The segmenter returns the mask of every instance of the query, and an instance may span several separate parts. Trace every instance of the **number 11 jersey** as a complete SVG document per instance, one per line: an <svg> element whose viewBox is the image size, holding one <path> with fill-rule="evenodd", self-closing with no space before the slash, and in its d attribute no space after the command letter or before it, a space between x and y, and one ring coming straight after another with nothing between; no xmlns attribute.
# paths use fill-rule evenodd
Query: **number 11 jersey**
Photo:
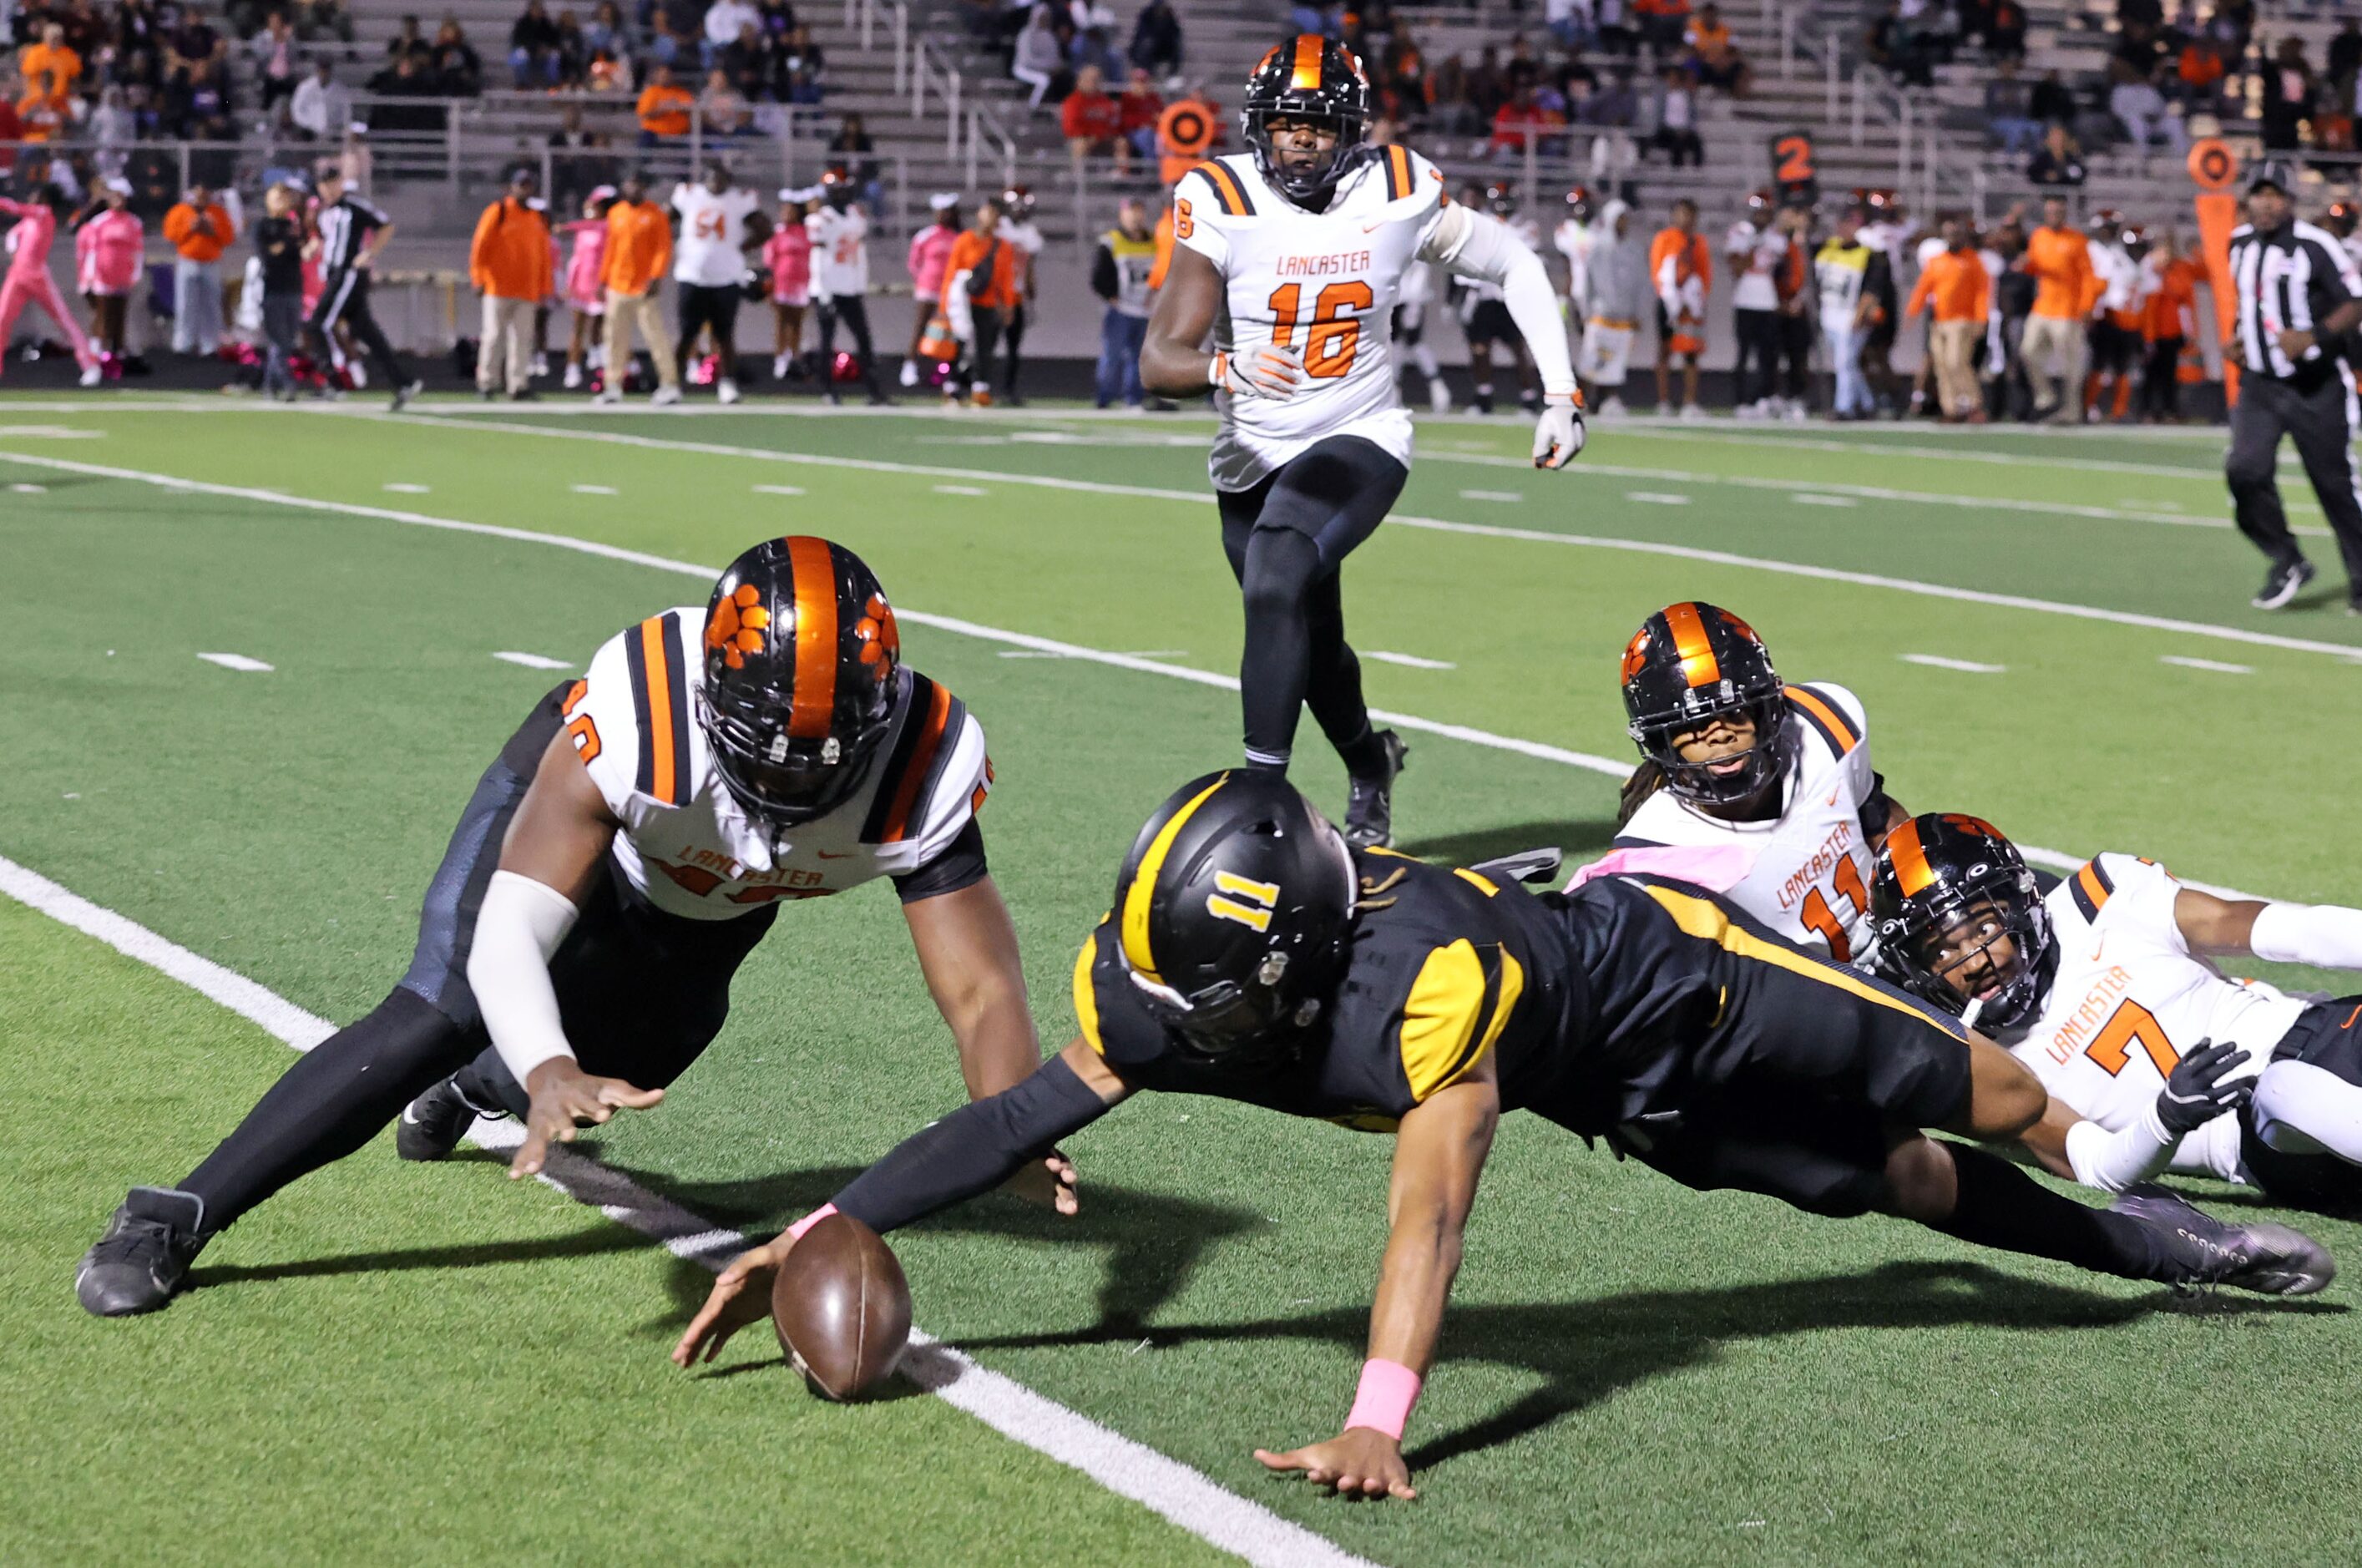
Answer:
<svg viewBox="0 0 2362 1568"><path fill-rule="evenodd" d="M1209 456L1212 482L1224 492L1246 490L1317 442L1338 435L1367 438L1407 467L1412 454L1412 425L1398 395L1389 326L1404 281L1445 207L1442 177L1427 160L1401 147L1377 148L1337 185L1326 212L1312 213L1290 202L1261 179L1253 154L1231 154L1198 165L1175 187L1174 239L1210 259L1224 283L1224 303L1215 328L1218 349L1237 354L1274 343L1301 355L1308 379L1289 399L1215 394L1221 428Z"/></svg>

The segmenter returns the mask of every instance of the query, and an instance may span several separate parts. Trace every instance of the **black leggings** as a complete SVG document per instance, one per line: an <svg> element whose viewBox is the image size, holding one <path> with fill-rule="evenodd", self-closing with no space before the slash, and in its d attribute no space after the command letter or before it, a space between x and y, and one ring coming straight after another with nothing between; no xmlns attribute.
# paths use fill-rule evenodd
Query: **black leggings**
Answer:
<svg viewBox="0 0 2362 1568"><path fill-rule="evenodd" d="M677 363L685 376L701 329L712 326L719 375L734 378L735 359L734 334L741 295L736 286L712 286L683 284L678 290L679 334L676 348Z"/></svg>
<svg viewBox="0 0 2362 1568"><path fill-rule="evenodd" d="M1002 313L997 308L972 304L973 338L967 372L972 390L989 391L993 381L997 352L1003 330Z"/></svg>
<svg viewBox="0 0 2362 1568"><path fill-rule="evenodd" d="M1779 315L1776 318L1776 341L1782 370L1781 380L1783 394L1801 406L1809 402L1811 388L1811 360L1814 345L1814 334L1810 318L1803 313Z"/></svg>
<svg viewBox="0 0 2362 1568"><path fill-rule="evenodd" d="M1345 557L1375 530L1401 492L1407 469L1372 442L1356 436L1331 436L1316 444L1247 491L1219 493L1224 550L1243 591L1245 631L1241 673L1246 754L1249 764L1286 768L1301 710L1306 704L1352 773L1368 777L1383 767L1383 753L1371 731L1356 657L1344 636L1340 570Z"/></svg>
<svg viewBox="0 0 2362 1568"><path fill-rule="evenodd" d="M1027 325L1027 311L1024 303L1021 300L1010 307L1003 328L1005 352L1004 357L1003 389L1008 394L1015 395L1017 381L1021 370L1021 348Z"/></svg>
<svg viewBox="0 0 2362 1568"><path fill-rule="evenodd" d="M856 365L872 397L882 395L876 377L874 347L864 296L847 295L816 302L819 341L816 359L824 392L834 397L831 366L833 354L836 325L843 323L853 341Z"/></svg>
<svg viewBox="0 0 2362 1568"><path fill-rule="evenodd" d="M2149 347L2140 387L2140 409L2143 414L2167 419L2179 419L2179 366L2183 339L2178 337L2161 338Z"/></svg>
<svg viewBox="0 0 2362 1568"><path fill-rule="evenodd" d="M1738 340L1738 360L1735 368L1736 395L1740 406L1751 404L1774 395L1777 362L1780 351L1778 317L1774 310L1743 309L1734 311L1734 324Z"/></svg>

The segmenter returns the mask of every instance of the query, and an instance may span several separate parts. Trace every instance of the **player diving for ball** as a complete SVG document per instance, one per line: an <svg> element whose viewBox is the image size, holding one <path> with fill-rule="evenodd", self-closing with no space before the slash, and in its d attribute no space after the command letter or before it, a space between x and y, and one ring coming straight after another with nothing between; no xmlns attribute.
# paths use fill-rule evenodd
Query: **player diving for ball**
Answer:
<svg viewBox="0 0 2362 1568"><path fill-rule="evenodd" d="M1139 1090L1207 1094L1396 1136L1388 1223L1360 1393L1338 1437L1260 1459L1352 1495L1413 1496L1399 1440L1434 1352L1474 1193L1502 1111L1521 1109L1615 1147L1690 1187L1754 1190L1823 1215L1895 1214L1961 1240L2126 1277L2299 1294L2320 1288L2334 1271L2319 1246L2285 1226L2224 1226L2162 1192L2126 1196L2104 1211L2055 1191L1993 1153L1925 1136L1926 1127L1988 1143L2014 1140L2041 1120L2047 1100L2037 1079L1999 1047L1909 994L1800 950L1709 893L1654 877L1616 875L1540 898L1479 870L1449 870L1380 849L1354 849L1279 775L1250 768L1197 778L1172 795L1141 830L1119 876L1113 909L1084 944L1074 975L1079 1036L1017 1088L956 1110L904 1143L788 1233L733 1262L673 1352L685 1367L768 1311L776 1269L793 1266L794 1236L833 1210L885 1231L988 1189Z"/></svg>
<svg viewBox="0 0 2362 1568"><path fill-rule="evenodd" d="M991 779L981 725L946 689L900 664L897 621L873 574L849 549L816 537L792 536L756 545L724 571L707 606L676 608L628 628L598 649L586 676L547 694L480 778L427 890L412 966L381 1005L299 1059L209 1157L174 1188L135 1187L81 1264L75 1287L85 1309L107 1317L163 1307L206 1242L291 1181L359 1149L398 1115L397 1151L407 1160L447 1155L480 1115L522 1117L525 1132L510 1174L539 1172L549 1145L624 1110L654 1105L723 1029L733 976L789 900L824 897L886 877L896 884L925 980L955 1038L969 1094L986 1096L1021 1081L1039 1063L1011 920L988 874L977 817ZM1021 1190L1072 1211L1064 1162L1027 1172Z"/></svg>
<svg viewBox="0 0 2362 1568"><path fill-rule="evenodd" d="M1625 788L1612 853L1577 873L1577 880L1629 870L1672 877L1717 892L1784 938L1840 963L1860 960L1871 948L1869 883L1876 845L1906 813L1889 798L1871 763L1864 707L1849 690L1831 684L1784 685L1758 634L1731 613L1701 602L1683 602L1651 614L1627 646L1620 674L1629 733L1644 759Z"/></svg>
<svg viewBox="0 0 2362 1568"><path fill-rule="evenodd" d="M2210 959L2235 955L2362 970L2362 910L2222 898L2182 884L2152 860L2103 853L2043 896L2018 850L1987 822L1961 814L1924 814L1896 827L1881 853L1872 889L1882 966L1900 982L2001 1042L2044 1082L2053 1109L2026 1142L2049 1169L2114 1192L2172 1169L2258 1187L2280 1199L2349 1209L2362 1192L2362 996L2308 1002L2259 981L2227 978Z"/></svg>
<svg viewBox="0 0 2362 1568"><path fill-rule="evenodd" d="M1245 633L1241 673L1247 764L1285 772L1305 704L1344 761L1352 779L1343 831L1357 846L1391 842L1391 789L1407 750L1395 732L1372 729L1354 653L1345 639L1339 576L1345 558L1378 527L1406 484L1414 437L1399 394L1388 324L1412 269L1434 261L1457 275L1496 283L1540 365L1546 400L1531 451L1537 468L1562 469L1584 444L1580 399L1549 276L1539 258L1496 218L1447 202L1440 172L1407 148L1365 145L1371 91L1357 60L1341 46L1308 33L1270 51L1249 77L1240 122L1253 153L1220 157L1188 171L1174 190L1172 264L1152 315L1139 370L1144 387L1168 398L1212 392L1220 426L1209 457L1227 557L1244 594Z"/></svg>

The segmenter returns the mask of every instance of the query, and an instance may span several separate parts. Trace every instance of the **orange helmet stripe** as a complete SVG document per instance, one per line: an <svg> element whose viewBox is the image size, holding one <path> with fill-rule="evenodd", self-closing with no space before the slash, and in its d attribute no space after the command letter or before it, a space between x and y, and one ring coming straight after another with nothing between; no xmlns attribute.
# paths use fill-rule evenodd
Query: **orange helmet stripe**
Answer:
<svg viewBox="0 0 2362 1568"><path fill-rule="evenodd" d="M1921 843L1916 820L1910 820L1894 828L1886 838L1885 849L1894 868L1902 892L1907 897L1915 896L1929 886L1934 878Z"/></svg>
<svg viewBox="0 0 2362 1568"><path fill-rule="evenodd" d="M1695 602L1685 602L1668 606L1663 613L1682 663L1687 684L1693 688L1712 684L1721 679L1721 673Z"/></svg>
<svg viewBox="0 0 2362 1568"><path fill-rule="evenodd" d="M794 588L795 619L794 683L788 734L793 739L823 739L829 734L833 716L839 635L834 564L828 542L816 537L799 536L787 538Z"/></svg>
<svg viewBox="0 0 2362 1568"><path fill-rule="evenodd" d="M1298 36L1295 42L1291 87L1295 89L1316 90L1321 85L1321 65L1325 41L1320 34L1305 33Z"/></svg>

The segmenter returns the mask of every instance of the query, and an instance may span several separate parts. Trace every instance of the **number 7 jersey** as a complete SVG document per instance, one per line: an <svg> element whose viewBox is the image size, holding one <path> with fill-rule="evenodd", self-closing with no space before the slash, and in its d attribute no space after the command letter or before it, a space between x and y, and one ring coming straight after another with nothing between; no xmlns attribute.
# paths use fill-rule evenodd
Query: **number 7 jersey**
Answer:
<svg viewBox="0 0 2362 1568"><path fill-rule="evenodd" d="M1217 347L1234 353L1273 344L1301 355L1308 379L1289 399L1215 393L1221 428L1209 456L1212 482L1224 492L1246 490L1319 440L1341 435L1366 438L1408 467L1413 445L1411 422L1398 397L1389 325L1407 277L1446 205L1441 176L1427 160L1401 147L1381 147L1338 183L1327 211L1315 214L1293 204L1262 180L1252 154L1228 155L1196 166L1175 186L1172 226L1175 242L1209 258L1224 282L1224 301L1216 326Z"/></svg>

